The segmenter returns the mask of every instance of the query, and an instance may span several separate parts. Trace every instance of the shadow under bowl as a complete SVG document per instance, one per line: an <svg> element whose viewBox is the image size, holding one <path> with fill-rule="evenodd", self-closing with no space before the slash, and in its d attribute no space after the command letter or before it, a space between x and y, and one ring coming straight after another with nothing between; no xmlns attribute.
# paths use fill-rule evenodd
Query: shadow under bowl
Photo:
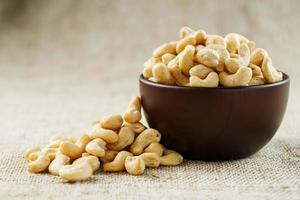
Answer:
<svg viewBox="0 0 300 200"><path fill-rule="evenodd" d="M228 160L244 158L253 154L259 150L269 142L276 132L281 123L287 106L289 91L289 77L285 73L282 81L276 83L244 87L233 87L227 88L223 87L213 88L189 87L166 85L153 82L148 80L141 75L139 81L143 108L146 119L150 127L159 130L162 135L162 143L167 147L175 150L181 153L186 159L207 160Z"/></svg>

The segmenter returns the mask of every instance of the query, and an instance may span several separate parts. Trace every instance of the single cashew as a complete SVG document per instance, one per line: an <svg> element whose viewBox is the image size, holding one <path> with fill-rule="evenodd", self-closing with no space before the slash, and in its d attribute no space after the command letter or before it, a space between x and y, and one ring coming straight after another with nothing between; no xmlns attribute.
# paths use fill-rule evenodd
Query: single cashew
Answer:
<svg viewBox="0 0 300 200"><path fill-rule="evenodd" d="M90 142L87 144L85 149L89 154L99 157L101 157L105 155L106 147L106 142L103 140L99 138L95 138L97 139L94 139Z"/></svg>
<svg viewBox="0 0 300 200"><path fill-rule="evenodd" d="M246 45L248 44L242 43L239 48L238 53L241 56L238 58L229 58L225 60L225 65L227 70L231 73L235 73L239 68L244 67L248 67L250 63L250 51L248 46Z"/></svg>
<svg viewBox="0 0 300 200"><path fill-rule="evenodd" d="M78 165L84 162L88 163L91 167L93 171L94 171L98 170L100 166L100 162L98 158L98 157L90 155L91 156L87 156L79 158L73 161L72 165Z"/></svg>
<svg viewBox="0 0 300 200"><path fill-rule="evenodd" d="M219 64L219 55L215 50L207 48L203 48L199 50L196 55L196 60L200 63L205 65L209 67L217 67Z"/></svg>
<svg viewBox="0 0 300 200"><path fill-rule="evenodd" d="M82 162L82 163L74 165L66 165L62 167L59 171L59 176L68 181L78 181L85 180L91 177L93 173L92 167L86 162Z"/></svg>
<svg viewBox="0 0 300 200"><path fill-rule="evenodd" d="M168 53L166 54L165 54L161 57L162 61L162 63L165 63L163 64L168 65L169 62L176 57L176 55Z"/></svg>
<svg viewBox="0 0 300 200"><path fill-rule="evenodd" d="M182 155L172 150L166 150L165 149L164 154L161 158L160 156L160 164L163 165L169 166L172 165L180 165L178 164L182 163L183 159Z"/></svg>
<svg viewBox="0 0 300 200"><path fill-rule="evenodd" d="M219 75L219 80L222 85L226 87L246 86L247 86L250 81L252 77L252 71L250 68L246 67L242 67L238 69L238 70L235 74L231 74L231 75L225 72L221 72Z"/></svg>
<svg viewBox="0 0 300 200"><path fill-rule="evenodd" d="M252 77L252 78L248 84L249 86L260 85L264 84L265 82L265 80L263 76L256 76Z"/></svg>
<svg viewBox="0 0 300 200"><path fill-rule="evenodd" d="M224 38L220 37L222 36L216 35L207 35L205 43L205 46L212 45L210 44L215 44L219 45L226 46Z"/></svg>
<svg viewBox="0 0 300 200"><path fill-rule="evenodd" d="M188 35L177 42L176 49L177 54L178 54L182 51L184 50L187 45L196 45L196 40L194 36L190 35Z"/></svg>
<svg viewBox="0 0 300 200"><path fill-rule="evenodd" d="M36 146L34 147L28 148L25 152L23 157L28 161L33 161L30 159L30 155L33 153L35 153L35 154L41 151L40 147Z"/></svg>
<svg viewBox="0 0 300 200"><path fill-rule="evenodd" d="M80 137L79 137L75 144L76 145L80 148L82 153L85 151L85 148L87 144L91 141L91 138L87 135L89 134L84 134Z"/></svg>
<svg viewBox="0 0 300 200"><path fill-rule="evenodd" d="M107 144L107 148L111 150L114 150L119 151L132 144L134 140L135 134L129 127L124 126L124 127L121 128L118 135L119 137L118 141L115 143L113 143Z"/></svg>
<svg viewBox="0 0 300 200"><path fill-rule="evenodd" d="M59 170L64 166L70 164L70 158L67 156L66 156L63 154L58 153L55 158L50 164L48 168L48 171L52 174L58 176L59 174Z"/></svg>
<svg viewBox="0 0 300 200"><path fill-rule="evenodd" d="M37 159L33 161L28 164L27 170L32 173L37 173L45 171L49 165L51 161L49 157L46 152L40 152Z"/></svg>
<svg viewBox="0 0 300 200"><path fill-rule="evenodd" d="M123 121L123 119L121 115L114 115L107 117L102 120L101 119L100 126L103 128L114 130L118 130L122 125Z"/></svg>
<svg viewBox="0 0 300 200"><path fill-rule="evenodd" d="M188 35L191 35L189 34L196 32L194 30L189 27L185 26L181 28L179 32L179 36L181 40L182 39Z"/></svg>
<svg viewBox="0 0 300 200"><path fill-rule="evenodd" d="M261 48L257 48L251 53L250 62L251 63L255 65L260 66L261 66L263 61L265 57L269 57L268 56L267 50L266 52L265 50Z"/></svg>
<svg viewBox="0 0 300 200"><path fill-rule="evenodd" d="M213 69L205 66L206 65L199 64L194 66L190 69L189 73L191 77L192 76L196 76L200 78L200 79L204 79L209 73L214 71Z"/></svg>
<svg viewBox="0 0 300 200"><path fill-rule="evenodd" d="M236 33L230 33L225 36L226 46L229 52L232 53L236 53L239 48L241 44L246 43L248 47L248 44L250 41L248 39L241 35ZM248 49L251 49L255 44L251 43L250 43L249 46L252 47Z"/></svg>
<svg viewBox="0 0 300 200"><path fill-rule="evenodd" d="M149 78L153 76L152 73L152 69L153 65L155 65L157 63L161 62L161 58L160 57L158 58L153 57L149 59L144 63L144 66L143 75L145 78Z"/></svg>
<svg viewBox="0 0 300 200"><path fill-rule="evenodd" d="M153 56L156 57L160 57L165 54L167 53L176 54L176 44L177 46L176 42L168 42L170 43L166 43L160 46L153 51Z"/></svg>
<svg viewBox="0 0 300 200"><path fill-rule="evenodd" d="M134 96L129 104L128 109L123 116L124 120L129 123L136 123L140 121L142 116L141 113L141 98L139 96Z"/></svg>
<svg viewBox="0 0 300 200"><path fill-rule="evenodd" d="M146 129L145 125L144 125L140 122L134 123L130 123L124 122L126 123L123 123L122 127L126 126L130 128L135 134L139 134L140 133Z"/></svg>
<svg viewBox="0 0 300 200"><path fill-rule="evenodd" d="M165 64L161 63L158 63L154 65L152 69L153 77L158 81L156 82L167 84L174 84L175 82L169 70Z"/></svg>
<svg viewBox="0 0 300 200"><path fill-rule="evenodd" d="M251 62L249 66L252 70L253 77L259 76L263 76L262 72L260 67L254 64L251 64Z"/></svg>
<svg viewBox="0 0 300 200"><path fill-rule="evenodd" d="M219 81L219 77L217 73L215 72L210 72L205 79L200 79L199 77L195 76L190 76L190 85L193 87L218 87Z"/></svg>
<svg viewBox="0 0 300 200"><path fill-rule="evenodd" d="M76 159L80 157L81 157L81 156L83 152L81 148L75 144L67 141L68 142L62 142L60 145L59 149L61 153L71 158L72 159Z"/></svg>
<svg viewBox="0 0 300 200"><path fill-rule="evenodd" d="M147 148L145 148L144 152L147 153L155 153L159 155L160 156L162 156L164 151L166 148L161 144L157 142L153 142L155 143L151 143Z"/></svg>
<svg viewBox="0 0 300 200"><path fill-rule="evenodd" d="M125 168L125 160L128 156L132 156L132 153L125 151L120 151L116 156L112 162L104 163L103 167L104 171L116 172L123 171Z"/></svg>
<svg viewBox="0 0 300 200"><path fill-rule="evenodd" d="M178 55L178 64L181 70L184 74L188 76L189 75L189 71L193 65L194 64L193 60L195 52L195 47L191 45L187 45L183 51Z"/></svg>
<svg viewBox="0 0 300 200"><path fill-rule="evenodd" d="M207 46L208 49L212 49L216 51L218 53L219 57L219 63L218 67L221 67L225 65L225 60L231 57L230 56L230 55L225 46L220 45L216 44L211 44Z"/></svg>
<svg viewBox="0 0 300 200"><path fill-rule="evenodd" d="M103 163L107 163L113 161L116 156L119 152L117 151L109 150L108 149L103 157L100 157L100 159Z"/></svg>
<svg viewBox="0 0 300 200"><path fill-rule="evenodd" d="M125 160L125 167L127 172L132 175L138 175L143 174L144 170L145 170L145 166L146 166L144 161L142 157L138 156L127 156L127 158Z"/></svg>
<svg viewBox="0 0 300 200"><path fill-rule="evenodd" d="M139 156L144 160L146 166L149 167L153 167L155 168L159 166L160 164L160 156L156 153L149 152L147 153L143 153Z"/></svg>
<svg viewBox="0 0 300 200"><path fill-rule="evenodd" d="M27 160L30 161L34 161L38 158L39 154L41 151L37 151L30 153Z"/></svg>
<svg viewBox="0 0 300 200"><path fill-rule="evenodd" d="M272 83L280 81L283 79L283 75L282 72L279 72L273 67L271 59L267 56L266 56L263 61L262 66L262 72L267 83Z"/></svg>
<svg viewBox="0 0 300 200"><path fill-rule="evenodd" d="M183 74L175 59L177 58L173 59L173 60L169 62L168 67L171 74L174 78L176 82L176 84L180 86L184 86L188 85L189 81L188 77Z"/></svg>
<svg viewBox="0 0 300 200"><path fill-rule="evenodd" d="M135 155L140 155L144 150L147 146L154 142L159 142L161 138L161 135L157 130L149 128L149 129L144 130L141 134L138 135L133 143L130 147L130 152L131 152Z"/></svg>
<svg viewBox="0 0 300 200"><path fill-rule="evenodd" d="M109 129L99 128L98 125L96 129L95 127L94 130L90 133L88 134L91 139L95 139L98 138L102 139L106 142L109 143L113 143L117 141L118 139L118 134L114 131Z"/></svg>

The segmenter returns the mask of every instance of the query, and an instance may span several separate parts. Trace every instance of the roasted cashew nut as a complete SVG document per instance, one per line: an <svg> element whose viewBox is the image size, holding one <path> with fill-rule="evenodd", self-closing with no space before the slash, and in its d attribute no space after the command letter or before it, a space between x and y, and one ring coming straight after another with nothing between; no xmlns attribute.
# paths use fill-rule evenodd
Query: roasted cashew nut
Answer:
<svg viewBox="0 0 300 200"><path fill-rule="evenodd" d="M153 78L157 81L155 82L166 84L173 84L175 83L174 79L171 74L169 70L165 64L161 63L158 63L154 65L152 69Z"/></svg>
<svg viewBox="0 0 300 200"><path fill-rule="evenodd" d="M182 51L184 50L187 45L194 45L192 46L196 45L196 39L193 37L195 36L189 35L185 37L178 41L176 47L176 53L178 54Z"/></svg>
<svg viewBox="0 0 300 200"><path fill-rule="evenodd" d="M124 122L126 123L123 123L122 127L126 126L128 127L137 135L144 131L146 129L145 125L144 125L140 122L134 123L130 123Z"/></svg>
<svg viewBox="0 0 300 200"><path fill-rule="evenodd" d="M36 146L34 147L33 147L26 149L26 150L23 157L28 161L31 161L36 160L31 158L30 159L30 155L37 154L41 151L40 147ZM36 157L37 159L37 156Z"/></svg>
<svg viewBox="0 0 300 200"><path fill-rule="evenodd" d="M96 129L95 127L94 130L90 133L88 134L91 139L94 139L99 138L103 140L108 143L113 143L117 141L118 139L118 134L114 131L109 129L99 128L98 125Z"/></svg>
<svg viewBox="0 0 300 200"><path fill-rule="evenodd" d="M160 156L160 164L162 165L169 166L174 165L178 165L182 163L183 159L182 155L181 155L178 153L172 150L166 150L165 149L164 154L161 158Z"/></svg>
<svg viewBox="0 0 300 200"><path fill-rule="evenodd" d="M250 49L254 48L253 45L255 46L252 41L249 45L249 41L250 42L248 39L241 35L236 33L230 33L225 36L226 46L229 52L232 53L236 53L237 51L240 47L240 45L244 43L248 45L246 46L249 46L249 50Z"/></svg>
<svg viewBox="0 0 300 200"><path fill-rule="evenodd" d="M199 64L194 66L190 69L189 73L191 77L192 76L196 76L201 79L202 79L206 78L209 73L214 71L213 69L205 66L206 65Z"/></svg>
<svg viewBox="0 0 300 200"><path fill-rule="evenodd" d="M117 151L112 150L108 150L104 153L106 154L102 157L100 157L100 160L104 163L112 162L116 156L119 152Z"/></svg>
<svg viewBox="0 0 300 200"><path fill-rule="evenodd" d="M246 67L242 67L238 69L238 70L235 74L231 74L231 75L225 72L221 72L219 75L219 80L222 85L226 87L232 87L243 86L247 86L250 81L252 77L252 71L250 68Z"/></svg>
<svg viewBox="0 0 300 200"><path fill-rule="evenodd" d="M250 51L248 46L246 45L248 44L242 43L239 48L238 53L240 57L238 58L229 58L225 60L225 65L227 70L231 73L236 73L239 68L244 67L248 67L250 63Z"/></svg>
<svg viewBox="0 0 300 200"><path fill-rule="evenodd" d="M70 181L78 181L85 180L91 177L93 173L93 170L91 166L87 162L83 162L79 164L66 165L62 167L59 171L59 176L65 180Z"/></svg>
<svg viewBox="0 0 300 200"><path fill-rule="evenodd" d="M130 147L130 152L134 153L132 154L135 155L139 155L143 152L146 147L152 143L157 142L159 142L161 138L161 135L157 130L149 128L149 129L144 130L141 134L138 135L133 143Z"/></svg>
<svg viewBox="0 0 300 200"><path fill-rule="evenodd" d="M255 65L260 66L261 66L263 61L265 57L268 57L268 53L263 49L261 48L257 48L251 53L250 62L251 63Z"/></svg>
<svg viewBox="0 0 300 200"><path fill-rule="evenodd" d="M86 145L85 149L86 151L87 152L92 155L99 157L101 157L105 155L106 147L106 142L103 140L99 138L95 138L97 139L94 139Z"/></svg>
<svg viewBox="0 0 300 200"><path fill-rule="evenodd" d="M254 64L249 63L251 64L249 66L252 70L253 77L258 77L263 76L262 72L260 67Z"/></svg>
<svg viewBox="0 0 300 200"><path fill-rule="evenodd" d="M142 116L141 113L141 98L138 96L136 96L132 98L130 103L129 104L128 109L123 116L124 120L129 123L136 123L140 121Z"/></svg>
<svg viewBox="0 0 300 200"><path fill-rule="evenodd" d="M215 50L207 48L201 48L196 54L196 60L200 63L205 65L209 67L217 67L219 65L219 61L220 59L219 55Z"/></svg>
<svg viewBox="0 0 300 200"><path fill-rule="evenodd" d="M161 144L157 142L153 142L155 143L151 143L148 147L147 146L144 150L145 153L155 153L159 155L160 156L162 156L163 153L166 148Z"/></svg>
<svg viewBox="0 0 300 200"><path fill-rule="evenodd" d="M194 87L218 87L219 81L219 77L217 73L215 72L210 72L205 79L200 79L199 77L195 76L191 76L190 79L190 85Z"/></svg>
<svg viewBox="0 0 300 200"><path fill-rule="evenodd" d="M176 57L176 55L168 53L166 54L165 54L161 57L162 63L165 63L163 64L168 65L168 63Z"/></svg>
<svg viewBox="0 0 300 200"><path fill-rule="evenodd" d="M123 119L121 115L112 115L108 117L107 117L102 120L101 119L100 126L103 128L113 130L117 130L121 127L123 123Z"/></svg>
<svg viewBox="0 0 300 200"><path fill-rule="evenodd" d="M125 170L125 161L128 156L132 156L132 153L125 151L120 151L116 156L112 162L104 163L103 167L104 171L115 172L117 172Z"/></svg>
<svg viewBox="0 0 300 200"><path fill-rule="evenodd" d="M273 67L272 62L270 58L266 56L263 61L262 66L262 72L267 83L272 83L280 81L283 79L283 74L280 72L279 72Z"/></svg>
<svg viewBox="0 0 300 200"><path fill-rule="evenodd" d="M184 86L188 85L189 81L189 80L182 72L178 64L178 59L176 56L176 58L169 62L168 67L171 74L174 78L177 85Z"/></svg>
<svg viewBox="0 0 300 200"><path fill-rule="evenodd" d="M132 144L134 140L135 134L129 127L124 126L124 127L121 128L118 135L119 137L118 141L115 143L113 143L107 144L107 148L111 150L114 150L119 151Z"/></svg>
<svg viewBox="0 0 300 200"><path fill-rule="evenodd" d="M38 155L37 159L31 162L29 162L27 169L29 172L33 173L37 173L45 171L48 167L51 161L49 157L46 152L40 152Z"/></svg>
<svg viewBox="0 0 300 200"><path fill-rule="evenodd" d="M160 57L165 54L168 53L172 54L176 54L176 42L168 42L170 43L166 43L160 46L153 51L153 56L156 57Z"/></svg>
<svg viewBox="0 0 300 200"><path fill-rule="evenodd" d="M149 59L144 63L143 67L144 65L143 75L145 78L149 78L153 76L152 73L152 69L153 65L162 61L160 57L157 58L153 57Z"/></svg>
<svg viewBox="0 0 300 200"><path fill-rule="evenodd" d="M230 55L225 46L216 44L211 44L207 46L208 49L212 49L216 51L218 53L219 57L219 64L216 68L216 70L220 72L225 70L224 69L226 59L230 58Z"/></svg>
<svg viewBox="0 0 300 200"><path fill-rule="evenodd" d="M205 42L205 46L212 45L212 44L226 46L226 44L224 38L220 37L222 36L216 35L207 35L206 41Z"/></svg>
<svg viewBox="0 0 300 200"><path fill-rule="evenodd" d="M70 164L70 158L68 156L58 153L55 158L50 164L48 168L48 171L53 175L58 176L59 174L59 170L64 166Z"/></svg>
<svg viewBox="0 0 300 200"><path fill-rule="evenodd" d="M142 157L138 156L127 156L127 158L125 160L125 167L127 172L132 175L138 175L143 174L144 171L146 166L144 161Z"/></svg>
<svg viewBox="0 0 300 200"><path fill-rule="evenodd" d="M66 141L68 142L62 142L60 145L59 149L61 153L71 158L72 159L76 159L80 157L81 157L81 156L83 152L80 147L73 143Z"/></svg>
<svg viewBox="0 0 300 200"><path fill-rule="evenodd" d="M94 171L98 170L100 166L100 162L98 158L98 157L90 155L91 156L87 156L79 158L73 161L72 165L78 165L85 162L86 163L88 163L91 167L93 171Z"/></svg>
<svg viewBox="0 0 300 200"><path fill-rule="evenodd" d="M193 65L194 64L193 60L195 52L195 47L191 45L187 45L183 51L178 55L178 64L181 70L185 75L189 75L189 71Z"/></svg>
<svg viewBox="0 0 300 200"><path fill-rule="evenodd" d="M149 152L147 153L143 153L139 156L144 160L146 167L156 168L159 167L160 163L160 157L157 153Z"/></svg>
<svg viewBox="0 0 300 200"><path fill-rule="evenodd" d="M265 84L265 78L264 80L263 76L253 76L249 83L248 84L249 86L260 85Z"/></svg>

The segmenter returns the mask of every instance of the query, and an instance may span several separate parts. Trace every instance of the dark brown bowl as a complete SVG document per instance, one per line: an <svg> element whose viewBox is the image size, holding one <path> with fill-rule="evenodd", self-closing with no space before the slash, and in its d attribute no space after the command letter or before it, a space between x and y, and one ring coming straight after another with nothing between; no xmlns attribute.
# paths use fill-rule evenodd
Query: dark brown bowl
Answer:
<svg viewBox="0 0 300 200"><path fill-rule="evenodd" d="M274 135L280 125L286 109L289 91L289 77L284 73L284 80L276 83L257 86L226 88L201 88L174 86L161 84L150 81L141 76L139 80L140 84L140 91L144 113L149 126L159 130L162 135L162 143L168 147L182 153L184 157L188 159L207 160L227 160L243 158L252 155L266 145Z"/></svg>

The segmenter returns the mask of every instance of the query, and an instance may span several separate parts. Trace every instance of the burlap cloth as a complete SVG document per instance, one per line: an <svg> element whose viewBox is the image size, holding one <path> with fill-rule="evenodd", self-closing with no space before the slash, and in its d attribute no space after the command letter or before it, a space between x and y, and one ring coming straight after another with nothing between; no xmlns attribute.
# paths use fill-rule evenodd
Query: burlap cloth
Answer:
<svg viewBox="0 0 300 200"><path fill-rule="evenodd" d="M93 198L106 199L300 199L300 108L299 103L300 91L299 82L300 72L298 62L300 57L299 42L300 15L299 10L300 5L298 1L286 1L282 5L279 1L265 2L255 1L248 2L220 1L78 1L34 1L28 0L10 4L4 13L5 4L1 5L0 65L0 199L88 199ZM211 33L241 32L256 41L258 45L268 49L275 65L292 76L289 105L282 124L275 136L268 145L255 155L242 160L226 162L206 162L185 160L183 164L177 167L162 167L158 169L147 169L143 176L131 176L124 173L113 174L98 172L89 181L70 184L63 183L59 178L45 174L30 174L26 172L26 163L22 158L23 150L34 145L44 145L52 134L61 133L78 135L88 130L92 121L106 115L120 113L124 111L131 96L138 93L138 79L144 60L148 58L153 48L163 41L176 39L178 28L186 24L196 27L202 27ZM12 9L22 9L13 15Z"/></svg>

